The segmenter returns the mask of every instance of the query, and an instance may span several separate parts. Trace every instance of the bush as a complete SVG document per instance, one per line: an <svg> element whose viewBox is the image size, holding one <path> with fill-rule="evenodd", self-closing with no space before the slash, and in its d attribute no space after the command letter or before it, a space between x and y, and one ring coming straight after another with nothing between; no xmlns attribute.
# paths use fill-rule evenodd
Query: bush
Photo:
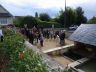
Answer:
<svg viewBox="0 0 96 72"><path fill-rule="evenodd" d="M25 16L27 17L19 17L14 20L14 23L16 27L24 27L24 24L27 24L28 28L32 28L34 25L37 26L37 19L33 18L35 17L29 16Z"/></svg>
<svg viewBox="0 0 96 72"><path fill-rule="evenodd" d="M1 52L0 57L0 63L4 63L2 64L8 63L6 64L7 68L7 72L47 72L47 67L46 69L45 63L44 65L41 59L41 56L38 54L29 49L26 49L24 43L24 38L21 34L17 32L16 33L12 30L8 29L4 31L4 40L1 44L0 42L0 54ZM0 65L1 67L0 67L1 68L3 67L1 66L3 65ZM1 58L2 57L4 58ZM0 68L1 71L2 69L1 70Z"/></svg>
<svg viewBox="0 0 96 72"><path fill-rule="evenodd" d="M52 22L42 21L38 21L38 26L41 27L48 28L52 28L52 25L54 25L54 28L60 28L64 27L60 24L56 22Z"/></svg>

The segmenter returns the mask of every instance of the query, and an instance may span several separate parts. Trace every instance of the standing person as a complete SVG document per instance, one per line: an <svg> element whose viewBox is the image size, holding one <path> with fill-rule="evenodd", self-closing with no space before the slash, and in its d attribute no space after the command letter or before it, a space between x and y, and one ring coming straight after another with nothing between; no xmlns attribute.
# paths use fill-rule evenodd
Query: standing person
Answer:
<svg viewBox="0 0 96 72"><path fill-rule="evenodd" d="M50 38L52 39L54 34L52 29L50 32Z"/></svg>
<svg viewBox="0 0 96 72"><path fill-rule="evenodd" d="M56 38L55 32L54 31L53 37L54 35L54 41Z"/></svg>
<svg viewBox="0 0 96 72"><path fill-rule="evenodd" d="M44 38L42 32L40 35L40 44L42 48L43 46Z"/></svg>
<svg viewBox="0 0 96 72"><path fill-rule="evenodd" d="M29 34L30 32L27 26L27 24L24 24L24 34L25 34L27 38L29 38Z"/></svg>
<svg viewBox="0 0 96 72"><path fill-rule="evenodd" d="M60 35L60 44L62 47L65 43L65 32L63 30Z"/></svg>
<svg viewBox="0 0 96 72"><path fill-rule="evenodd" d="M29 36L29 41L32 45L34 40L34 35L32 31L30 31Z"/></svg>
<svg viewBox="0 0 96 72"><path fill-rule="evenodd" d="M37 28L34 26L32 29L32 30L35 34L37 32Z"/></svg>
<svg viewBox="0 0 96 72"><path fill-rule="evenodd" d="M0 30L0 34L1 42L3 42L3 34L2 30Z"/></svg>
<svg viewBox="0 0 96 72"><path fill-rule="evenodd" d="M49 30L46 31L47 39L49 39L49 34L50 34Z"/></svg>
<svg viewBox="0 0 96 72"><path fill-rule="evenodd" d="M58 46L60 42L60 39L58 34L56 37L56 46Z"/></svg>
<svg viewBox="0 0 96 72"><path fill-rule="evenodd" d="M39 35L39 32L37 30L36 34L36 38L38 44Z"/></svg>
<svg viewBox="0 0 96 72"><path fill-rule="evenodd" d="M55 41L57 34L59 37L59 31L55 31L54 35L54 39Z"/></svg>

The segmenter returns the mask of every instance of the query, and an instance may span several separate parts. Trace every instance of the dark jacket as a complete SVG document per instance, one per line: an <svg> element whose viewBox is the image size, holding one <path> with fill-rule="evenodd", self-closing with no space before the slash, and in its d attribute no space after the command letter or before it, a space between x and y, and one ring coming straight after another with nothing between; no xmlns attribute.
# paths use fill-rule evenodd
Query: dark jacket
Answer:
<svg viewBox="0 0 96 72"><path fill-rule="evenodd" d="M64 40L65 38L65 33L61 33L60 36L60 40Z"/></svg>

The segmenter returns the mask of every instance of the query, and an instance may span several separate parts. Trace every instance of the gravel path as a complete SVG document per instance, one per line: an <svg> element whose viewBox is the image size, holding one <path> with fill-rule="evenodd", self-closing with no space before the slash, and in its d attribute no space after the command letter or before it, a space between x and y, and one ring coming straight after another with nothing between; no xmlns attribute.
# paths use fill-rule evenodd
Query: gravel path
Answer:
<svg viewBox="0 0 96 72"><path fill-rule="evenodd" d="M38 43L37 48L40 48L42 51L54 48L59 47L60 47L59 42L56 42L56 40L52 40L48 39L50 40L45 39L44 42L44 46L42 47L41 48L39 44ZM66 45L73 44L73 42L69 40L65 39L65 43Z"/></svg>

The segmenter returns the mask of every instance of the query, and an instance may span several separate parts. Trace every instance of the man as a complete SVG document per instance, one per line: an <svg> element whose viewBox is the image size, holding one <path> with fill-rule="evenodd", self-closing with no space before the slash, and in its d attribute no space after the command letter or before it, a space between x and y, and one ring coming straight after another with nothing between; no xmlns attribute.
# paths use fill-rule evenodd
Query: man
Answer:
<svg viewBox="0 0 96 72"><path fill-rule="evenodd" d="M62 31L60 35L60 44L62 47L65 43L65 31Z"/></svg>
<svg viewBox="0 0 96 72"><path fill-rule="evenodd" d="M29 33L29 41L32 45L33 44L34 38L33 32L31 30Z"/></svg>

